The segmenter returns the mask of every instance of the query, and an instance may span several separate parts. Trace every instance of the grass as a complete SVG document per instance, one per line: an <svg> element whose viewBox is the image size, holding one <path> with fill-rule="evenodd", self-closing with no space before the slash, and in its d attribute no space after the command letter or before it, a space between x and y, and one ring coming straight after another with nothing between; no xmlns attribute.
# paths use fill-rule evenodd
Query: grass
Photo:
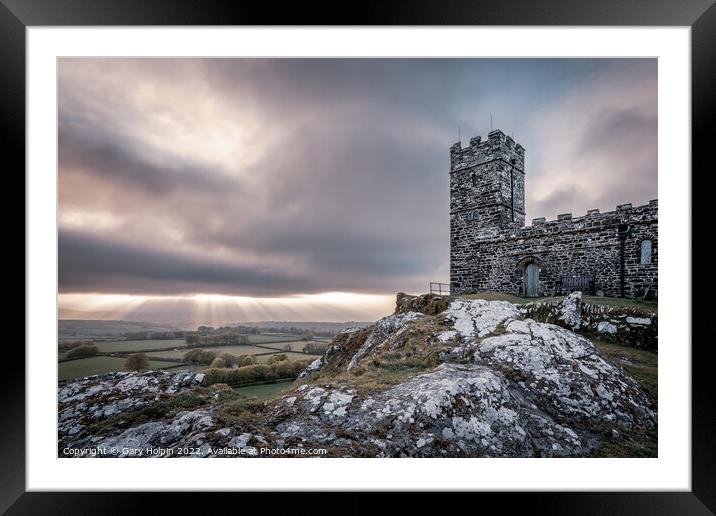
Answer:
<svg viewBox="0 0 716 516"><path fill-rule="evenodd" d="M368 394L383 391L389 388L407 381L434 368L435 364L429 361L422 362L414 361L407 361L403 363L382 364L376 367L357 367L354 371L354 375L345 377L340 380L355 388L362 394Z"/></svg>
<svg viewBox="0 0 716 516"><path fill-rule="evenodd" d="M153 340L138 340L116 341L96 341L95 343L99 352L133 352L146 350L168 348L172 347L177 348L186 348L184 339L161 340L151 339Z"/></svg>
<svg viewBox="0 0 716 516"><path fill-rule="evenodd" d="M366 341L367 333L362 330L349 336L343 344L345 348L343 355L333 359L331 363L325 365L319 374L309 379L310 384L325 382L346 384L357 389L360 394L379 392L407 381L436 367L439 363L438 355L447 348L434 343L427 344L425 335L431 335L438 331L435 318L430 317L408 323L402 333L401 338L402 344L394 351L383 349L375 350L368 359L363 360L349 372L345 369L352 354Z"/></svg>
<svg viewBox="0 0 716 516"><path fill-rule="evenodd" d="M263 344L264 343L286 342L298 340L298 337L294 335L273 335L260 334L256 335L248 335L249 343Z"/></svg>
<svg viewBox="0 0 716 516"><path fill-rule="evenodd" d="M58 380L64 380L73 379L92 375L118 371L125 371L124 364L126 359L115 357L100 356L63 362L58 364ZM175 363L154 361L149 360L149 369L162 369L175 366Z"/></svg>
<svg viewBox="0 0 716 516"><path fill-rule="evenodd" d="M538 300L539 298L524 298L504 293L487 291L474 294L468 294L459 296L460 298L467 299L481 299L489 301L507 301L516 304L521 304Z"/></svg>
<svg viewBox="0 0 716 516"><path fill-rule="evenodd" d="M284 346L289 345L291 346L291 352L302 352L306 344L313 343L325 344L331 341L319 341L314 339L311 341L301 341L301 340L286 342L261 344L262 346L274 349L281 351L284 351Z"/></svg>
<svg viewBox="0 0 716 516"><path fill-rule="evenodd" d="M262 399L267 399L275 397L282 391L288 388L293 384L294 380L289 380L287 381L281 381L273 383L269 383L256 385L252 385L236 388L235 391L241 395L254 397Z"/></svg>
<svg viewBox="0 0 716 516"><path fill-rule="evenodd" d="M284 352L280 351L278 352L267 355L263 355L256 357L258 363L266 363L270 358L274 354L280 353L285 355L289 360L310 359L314 359L318 356L306 354L294 352Z"/></svg>
<svg viewBox="0 0 716 516"><path fill-rule="evenodd" d="M612 458L653 458L658 457L658 444L656 432L645 435L639 435L621 434L617 440L611 441L605 440L591 457Z"/></svg>
<svg viewBox="0 0 716 516"><path fill-rule="evenodd" d="M652 400L652 409L657 411L658 391L658 355L654 352L604 342L598 339L593 339L595 346L613 362L622 367L635 379ZM658 443L656 431L644 434L621 432L619 438L612 440L605 440L592 456L597 457L658 457Z"/></svg>
<svg viewBox="0 0 716 516"><path fill-rule="evenodd" d="M159 401L137 410L126 412L93 425L89 430L92 435L100 435L104 429L121 428L142 424L146 422L172 418L180 412L204 407L214 403L221 405L233 404L238 401L242 403L243 411L250 406L264 406L261 402L253 398L249 398L225 386L224 388L204 387L196 387L188 391L172 395L163 395Z"/></svg>
<svg viewBox="0 0 716 516"><path fill-rule="evenodd" d="M658 309L657 301L647 301L639 299L633 299L595 296L583 295L583 301L587 303L604 306L633 308L652 313L656 313ZM526 298L498 292L482 292L478 293L460 296L462 298L469 299L500 300L507 301L516 304L522 304L534 302L540 303L563 300L565 296L554 296L538 298Z"/></svg>
<svg viewBox="0 0 716 516"><path fill-rule="evenodd" d="M583 300L587 303L606 306L634 308L651 313L657 313L658 309L658 304L656 300L652 301L637 299L616 298L610 297L587 296L583 296Z"/></svg>
<svg viewBox="0 0 716 516"><path fill-rule="evenodd" d="M211 351L218 355L221 353L226 352L236 355L243 354L253 354L270 353L271 351L264 348L246 345L234 345L232 346L203 346L196 348L207 351ZM149 357L159 357L166 358L183 359L186 352L194 348L183 348L183 349L152 352L147 353Z"/></svg>
<svg viewBox="0 0 716 516"><path fill-rule="evenodd" d="M658 398L658 354L654 352L604 342L598 339L591 340L599 350L606 355L613 362L624 368L640 385L653 401L655 409Z"/></svg>
<svg viewBox="0 0 716 516"><path fill-rule="evenodd" d="M291 360L314 357L316 356L297 352L284 352L283 350L276 348L269 349L265 347L247 346L237 345L235 346L206 346L199 348L207 351L211 351L218 355L225 352L231 353L233 355L247 354L258 355L257 358L258 363L265 363L273 353L283 353ZM174 350L151 352L147 353L149 358L161 358L182 359L189 349Z"/></svg>

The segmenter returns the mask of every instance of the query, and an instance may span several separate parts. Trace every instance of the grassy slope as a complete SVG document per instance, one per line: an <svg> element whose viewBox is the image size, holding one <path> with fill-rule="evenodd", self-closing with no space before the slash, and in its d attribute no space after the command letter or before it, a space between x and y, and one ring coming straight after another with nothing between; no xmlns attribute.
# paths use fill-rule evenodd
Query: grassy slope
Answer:
<svg viewBox="0 0 716 516"><path fill-rule="evenodd" d="M181 339L163 340L155 339L149 340L138 340L116 341L96 341L95 344L100 352L131 352L143 350L170 348L185 348L185 341Z"/></svg>
<svg viewBox="0 0 716 516"><path fill-rule="evenodd" d="M658 393L658 355L654 352L608 343L595 339L592 343L614 363L625 369L640 385L652 400L652 409L657 411ZM620 439L613 441L605 441L594 456L599 457L658 457L657 433L655 432L646 436L637 436L624 433Z"/></svg>
<svg viewBox="0 0 716 516"><path fill-rule="evenodd" d="M257 398L266 399L277 397L279 393L293 385L294 381L293 380L284 381L240 387L234 390L238 393L245 396L252 396Z"/></svg>
<svg viewBox="0 0 716 516"><path fill-rule="evenodd" d="M71 379L117 371L125 371L124 364L126 359L122 358L101 356L63 362L58 364L58 379L61 380ZM153 361L149 360L149 369L160 369L175 366L175 363Z"/></svg>

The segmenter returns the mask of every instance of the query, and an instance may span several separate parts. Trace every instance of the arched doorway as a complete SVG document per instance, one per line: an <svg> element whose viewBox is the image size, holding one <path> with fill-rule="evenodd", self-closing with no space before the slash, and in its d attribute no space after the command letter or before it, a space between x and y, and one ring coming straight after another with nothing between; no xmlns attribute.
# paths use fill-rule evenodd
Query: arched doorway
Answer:
<svg viewBox="0 0 716 516"><path fill-rule="evenodd" d="M539 293L539 270L538 266L534 263L529 263L525 266L524 273L524 291L526 297L538 297Z"/></svg>

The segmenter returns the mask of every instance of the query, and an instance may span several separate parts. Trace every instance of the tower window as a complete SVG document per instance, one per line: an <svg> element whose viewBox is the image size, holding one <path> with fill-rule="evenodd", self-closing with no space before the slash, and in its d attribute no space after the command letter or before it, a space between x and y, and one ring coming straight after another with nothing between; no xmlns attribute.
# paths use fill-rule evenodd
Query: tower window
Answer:
<svg viewBox="0 0 716 516"><path fill-rule="evenodd" d="M471 182L473 187L476 187L477 185L477 175L473 173L471 176Z"/></svg>
<svg viewBox="0 0 716 516"><path fill-rule="evenodd" d="M648 239L641 241L641 254L640 263L643 265L647 265L652 263L652 241Z"/></svg>

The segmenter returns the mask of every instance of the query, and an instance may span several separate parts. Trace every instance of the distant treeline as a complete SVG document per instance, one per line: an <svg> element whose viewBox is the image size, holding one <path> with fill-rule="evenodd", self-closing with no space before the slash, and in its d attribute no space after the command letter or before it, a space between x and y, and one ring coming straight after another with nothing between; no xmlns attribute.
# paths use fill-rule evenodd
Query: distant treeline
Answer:
<svg viewBox="0 0 716 516"><path fill-rule="evenodd" d="M172 340L181 339L185 337L186 332L178 330L176 331L172 331L156 332L152 331L144 332L138 332L124 333L123 336L126 340Z"/></svg>
<svg viewBox="0 0 716 516"><path fill-rule="evenodd" d="M277 333L294 335L302 337L314 336L329 337L335 336L338 332L331 330L319 330L313 329L309 330L300 328L293 326L261 327L239 325L235 326L224 326L217 328L209 326L199 326L196 332L204 334L218 332L234 332L247 335L255 335L265 333Z"/></svg>
<svg viewBox="0 0 716 516"><path fill-rule="evenodd" d="M207 334L196 332L198 333L188 333L185 335L186 347L219 346L228 345L249 345L249 339L247 335L238 333L231 333L227 332Z"/></svg>
<svg viewBox="0 0 716 516"><path fill-rule="evenodd" d="M233 368L221 367L214 367L210 368L205 371L205 380L207 384L224 383L234 387L249 384L295 378L311 363L312 359L302 359L293 361L285 360L278 360L268 364L259 364L242 366Z"/></svg>
<svg viewBox="0 0 716 516"><path fill-rule="evenodd" d="M305 344L303 351L304 353L313 354L321 354L325 353L326 349L327 349L328 345L327 343L310 342Z"/></svg>
<svg viewBox="0 0 716 516"><path fill-rule="evenodd" d="M65 341L58 344L58 348L59 352L66 352L65 359L69 360L74 359L85 358L95 356L98 354L98 349L94 343L86 341Z"/></svg>
<svg viewBox="0 0 716 516"><path fill-rule="evenodd" d="M61 352L66 352L77 347L82 345L93 344L93 342L89 341L62 341L58 343L58 350Z"/></svg>

